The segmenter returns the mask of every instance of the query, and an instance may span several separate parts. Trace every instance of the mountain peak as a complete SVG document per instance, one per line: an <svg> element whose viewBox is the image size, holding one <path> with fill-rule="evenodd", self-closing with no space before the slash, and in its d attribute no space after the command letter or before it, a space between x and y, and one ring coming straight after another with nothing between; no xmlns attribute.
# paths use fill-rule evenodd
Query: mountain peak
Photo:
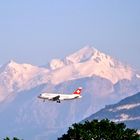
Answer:
<svg viewBox="0 0 140 140"><path fill-rule="evenodd" d="M19 64L13 60L9 60L5 65L5 66L14 67L16 67L14 66Z"/></svg>
<svg viewBox="0 0 140 140"><path fill-rule="evenodd" d="M50 63L49 64L50 68L53 70L60 68L64 66L64 62L62 60L58 59L52 59Z"/></svg>
<svg viewBox="0 0 140 140"><path fill-rule="evenodd" d="M68 64L75 63L79 63L87 61L91 59L94 54L98 52L99 54L99 51L91 46L86 46L76 52L72 54L71 54L64 59L65 60L57 59L52 59L50 63L49 64L50 68L53 70L60 68Z"/></svg>
<svg viewBox="0 0 140 140"><path fill-rule="evenodd" d="M9 60L7 63L3 64L0 68L0 72L2 72L6 70L7 69L18 67L16 66L20 64L16 63L14 60Z"/></svg>
<svg viewBox="0 0 140 140"><path fill-rule="evenodd" d="M66 60L67 62L78 63L87 61L91 59L93 55L97 53L97 52L100 53L98 50L91 46L85 46L85 47L76 52L72 54L67 57L66 56Z"/></svg>
<svg viewBox="0 0 140 140"><path fill-rule="evenodd" d="M34 71L38 71L39 68L36 66L34 66L30 64L23 63L23 64L15 62L14 60L9 60L8 62L3 65L2 66L0 69L1 74L3 72L15 74L15 73L18 74L16 73L23 75L27 72L34 73Z"/></svg>
<svg viewBox="0 0 140 140"><path fill-rule="evenodd" d="M90 51L95 52L99 51L98 50L92 46L88 45L82 48L78 51L77 52L81 53L81 52L85 53L88 52L92 52Z"/></svg>
<svg viewBox="0 0 140 140"><path fill-rule="evenodd" d="M63 81L73 79L78 76L79 77L89 77L93 75L95 75L108 79L113 83L115 83L119 81L119 80L126 79L131 80L133 73L132 69L128 66L123 64L110 56L103 53L99 51L93 47L89 46L85 46L85 47L74 53L68 56L63 60L57 59L53 59L55 60L51 61L50 66L51 70L55 70L56 71L52 71L53 78L52 79L53 83L55 83L55 84ZM60 76L60 77L58 76L59 74Z"/></svg>

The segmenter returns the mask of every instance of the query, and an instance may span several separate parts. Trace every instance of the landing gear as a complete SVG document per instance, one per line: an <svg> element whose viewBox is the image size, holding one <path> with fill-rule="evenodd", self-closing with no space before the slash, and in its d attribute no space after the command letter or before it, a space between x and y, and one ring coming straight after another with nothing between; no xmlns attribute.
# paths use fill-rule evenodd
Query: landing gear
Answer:
<svg viewBox="0 0 140 140"><path fill-rule="evenodd" d="M57 103L60 103L60 100L58 98Z"/></svg>

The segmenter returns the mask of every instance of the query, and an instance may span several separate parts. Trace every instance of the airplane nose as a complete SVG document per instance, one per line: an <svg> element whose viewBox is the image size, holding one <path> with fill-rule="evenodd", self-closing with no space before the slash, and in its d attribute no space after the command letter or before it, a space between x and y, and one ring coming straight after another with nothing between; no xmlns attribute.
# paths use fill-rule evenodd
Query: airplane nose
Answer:
<svg viewBox="0 0 140 140"><path fill-rule="evenodd" d="M41 94L37 97L40 98L41 98Z"/></svg>

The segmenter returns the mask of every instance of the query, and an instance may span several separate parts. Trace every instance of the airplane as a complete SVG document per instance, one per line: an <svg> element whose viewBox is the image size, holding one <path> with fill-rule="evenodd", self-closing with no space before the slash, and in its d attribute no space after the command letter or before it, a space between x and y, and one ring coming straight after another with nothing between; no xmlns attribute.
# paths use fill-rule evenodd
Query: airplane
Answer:
<svg viewBox="0 0 140 140"><path fill-rule="evenodd" d="M45 101L46 100L53 101L57 101L55 102L60 103L62 99L63 100L71 100L83 97L79 94L81 94L82 87L80 87L74 91L71 95L67 94L52 93L46 93L48 92L41 93L38 97L38 98L43 99L44 103Z"/></svg>

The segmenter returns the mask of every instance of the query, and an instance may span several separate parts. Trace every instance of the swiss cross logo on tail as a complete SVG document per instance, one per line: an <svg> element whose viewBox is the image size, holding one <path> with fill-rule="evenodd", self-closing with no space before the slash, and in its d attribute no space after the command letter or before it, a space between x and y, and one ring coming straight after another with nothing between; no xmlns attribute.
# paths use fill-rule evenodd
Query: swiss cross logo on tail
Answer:
<svg viewBox="0 0 140 140"><path fill-rule="evenodd" d="M82 87L80 87L72 94L80 94L82 89Z"/></svg>

